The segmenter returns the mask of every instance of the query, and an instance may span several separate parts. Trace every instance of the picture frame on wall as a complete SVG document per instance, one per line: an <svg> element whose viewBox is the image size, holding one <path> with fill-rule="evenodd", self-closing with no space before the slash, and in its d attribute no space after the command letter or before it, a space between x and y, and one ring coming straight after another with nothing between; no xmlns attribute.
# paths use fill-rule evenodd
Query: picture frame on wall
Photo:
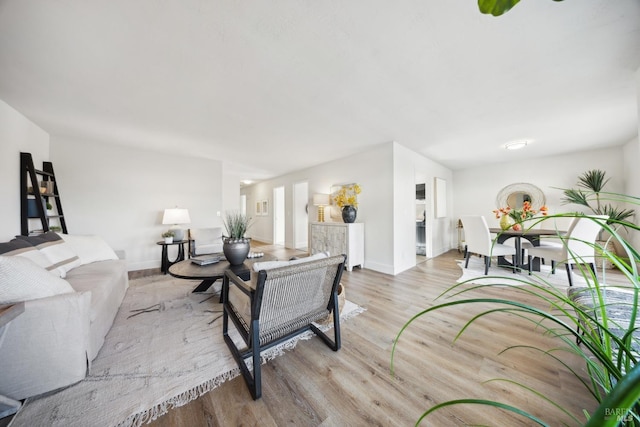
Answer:
<svg viewBox="0 0 640 427"><path fill-rule="evenodd" d="M269 205L268 200L258 200L257 202L256 200L255 215L258 216L268 216L269 210Z"/></svg>

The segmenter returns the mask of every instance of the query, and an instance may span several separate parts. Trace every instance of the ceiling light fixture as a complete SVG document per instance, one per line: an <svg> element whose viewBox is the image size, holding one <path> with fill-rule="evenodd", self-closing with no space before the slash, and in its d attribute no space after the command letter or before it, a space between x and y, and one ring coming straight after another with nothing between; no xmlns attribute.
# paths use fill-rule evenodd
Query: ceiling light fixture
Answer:
<svg viewBox="0 0 640 427"><path fill-rule="evenodd" d="M521 149L525 147L533 142L533 140L517 140L519 141L514 141L506 143L503 147L508 150L516 150Z"/></svg>

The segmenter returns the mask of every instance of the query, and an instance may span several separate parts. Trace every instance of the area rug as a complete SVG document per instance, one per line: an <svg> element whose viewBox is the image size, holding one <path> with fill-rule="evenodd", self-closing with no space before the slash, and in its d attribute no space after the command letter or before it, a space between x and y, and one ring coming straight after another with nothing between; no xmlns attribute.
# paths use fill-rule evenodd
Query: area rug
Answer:
<svg viewBox="0 0 640 427"><path fill-rule="evenodd" d="M462 271L462 275L457 281L458 283L466 281L479 285L492 285L519 286L533 283L544 286L551 286L562 289L569 287L569 280L564 265L558 265L555 275L551 273L551 266L547 265L540 265L540 271L532 271L530 277L528 271L524 270L514 274L512 269L496 266L495 258L492 261L487 276L484 275L484 259L473 255L469 260L469 268L464 268L464 260L455 260ZM618 271L614 269L604 269L600 266L597 267L599 283L606 283L610 285L615 285L628 286L628 280ZM574 286L588 286L587 282L580 274L575 266L572 278Z"/></svg>
<svg viewBox="0 0 640 427"><path fill-rule="evenodd" d="M568 277L564 265L558 265L555 275L551 273L551 267L548 265L541 265L539 272L533 271L530 276L526 270L520 271L514 274L512 270L507 268L497 266L494 258L486 277L484 274L484 259L473 255L470 259L468 268L464 268L464 260L457 260L456 262L462 271L462 275L457 279L457 283L466 282L479 285L518 286L530 284L535 284L543 286L552 286L559 289L564 289L569 287ZM606 283L612 286L629 286L628 279L615 269L604 269L599 265L597 269L599 282L600 284ZM573 285L577 287L582 286L588 286L587 281L581 276L577 267L574 267L574 272L572 276Z"/></svg>
<svg viewBox="0 0 640 427"><path fill-rule="evenodd" d="M139 426L157 418L172 408L184 405L240 374L222 335L221 305L217 293L195 294L191 292L199 282L155 276L150 278L132 280L120 310L100 352L92 364L90 373L83 381L57 392L29 399L10 423L10 427L37 426ZM310 331L262 353L263 363L282 354L296 345L299 340L310 339L315 335ZM365 310L347 299L341 313L341 320L345 320ZM326 331L333 326L320 327Z"/></svg>

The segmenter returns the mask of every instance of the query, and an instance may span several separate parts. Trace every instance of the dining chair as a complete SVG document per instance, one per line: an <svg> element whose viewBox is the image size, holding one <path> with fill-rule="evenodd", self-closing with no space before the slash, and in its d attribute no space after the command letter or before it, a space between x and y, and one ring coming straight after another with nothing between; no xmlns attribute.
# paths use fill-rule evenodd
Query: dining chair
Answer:
<svg viewBox="0 0 640 427"><path fill-rule="evenodd" d="M488 270L491 264L491 257L496 256L506 256L511 255L513 260L513 265L516 264L515 247L498 243L492 240L490 232L486 220L483 216L462 216L461 219L464 229L466 246L465 263L465 268L468 268L469 260L472 253L478 254L484 257L484 274L488 275Z"/></svg>
<svg viewBox="0 0 640 427"><path fill-rule="evenodd" d="M595 260L595 242L602 226L609 217L606 215L592 215L588 216L574 217L565 236L559 236L559 243L552 242L546 243L527 249L528 255L528 270L530 275L532 262L534 257L551 260L552 274L555 274L556 263L565 263L569 284L571 287L573 285L572 276L572 266L577 264L582 265L586 263L594 274L596 273Z"/></svg>

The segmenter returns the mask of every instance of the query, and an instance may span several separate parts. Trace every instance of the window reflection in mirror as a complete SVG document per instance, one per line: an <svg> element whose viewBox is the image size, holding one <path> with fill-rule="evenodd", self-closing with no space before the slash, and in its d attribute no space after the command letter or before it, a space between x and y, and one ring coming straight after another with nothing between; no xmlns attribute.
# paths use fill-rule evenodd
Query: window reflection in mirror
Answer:
<svg viewBox="0 0 640 427"><path fill-rule="evenodd" d="M509 194L507 198L507 204L510 208L514 209L518 209L522 207L525 201L531 202L532 200L531 196L527 193L523 192L514 192Z"/></svg>

